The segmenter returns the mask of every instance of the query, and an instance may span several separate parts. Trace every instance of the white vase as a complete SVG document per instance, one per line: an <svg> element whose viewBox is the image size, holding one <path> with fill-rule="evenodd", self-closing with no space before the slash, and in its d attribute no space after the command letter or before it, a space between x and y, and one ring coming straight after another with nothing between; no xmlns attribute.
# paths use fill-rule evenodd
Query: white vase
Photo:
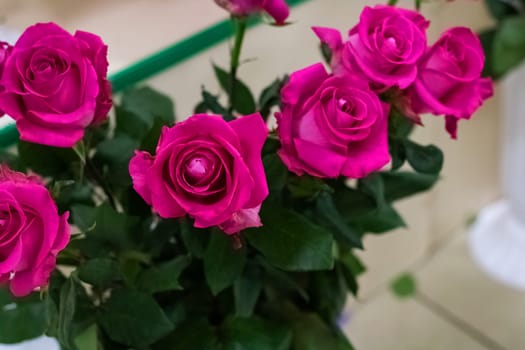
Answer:
<svg viewBox="0 0 525 350"><path fill-rule="evenodd" d="M502 174L502 183L504 199L485 208L480 212L477 220L470 232L469 243L473 257L482 269L495 279L509 286L525 290L525 64L511 74L503 81L503 92L502 96L504 123L503 135Z"/></svg>

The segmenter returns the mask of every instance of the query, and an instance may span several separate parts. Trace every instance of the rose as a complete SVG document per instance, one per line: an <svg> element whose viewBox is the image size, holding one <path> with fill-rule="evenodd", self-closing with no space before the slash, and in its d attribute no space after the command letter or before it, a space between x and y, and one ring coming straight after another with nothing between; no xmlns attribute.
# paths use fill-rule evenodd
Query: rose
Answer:
<svg viewBox="0 0 525 350"><path fill-rule="evenodd" d="M355 76L329 76L320 62L292 74L288 83L282 88L281 95L283 105L282 112L276 114L278 125L277 131L282 145L279 155L290 171L300 175L307 173L313 176L325 178L334 178L341 175L353 178L362 178L372 172L380 169L389 162L390 158L388 146L387 127L388 105L382 103L374 92L370 90L367 81Z"/></svg>
<svg viewBox="0 0 525 350"><path fill-rule="evenodd" d="M136 152L129 165L129 169L135 189L143 198L162 218L178 218L187 214L195 219L194 227L201 228L218 226L228 234L235 234L246 228L261 226L258 213L261 204L268 194L268 189L261 157L261 151L268 132L260 114L249 115L228 123L219 116L201 114L195 115L171 128L164 128L154 156L146 152Z"/></svg>
<svg viewBox="0 0 525 350"><path fill-rule="evenodd" d="M289 9L285 1L286 0L214 0L217 4L235 16L246 16L263 11L267 12L271 16L273 17L278 24L284 23L289 14Z"/></svg>
<svg viewBox="0 0 525 350"><path fill-rule="evenodd" d="M349 38L344 44L340 32L330 28L313 27L313 29L317 36L333 50L332 66L336 74L348 72L359 72L372 83L373 87L381 91L393 86L397 86L403 89L409 86L416 78L418 61L424 53L426 48L426 32L429 22L418 12L395 7L378 5L372 8L366 6L360 17L360 21L349 33Z"/></svg>
<svg viewBox="0 0 525 350"><path fill-rule="evenodd" d="M0 78L2 75L2 73L4 69L5 62L12 49L12 46L5 42L0 41ZM4 115L4 113L0 108L0 117ZM3 88L0 84L0 91L3 91Z"/></svg>
<svg viewBox="0 0 525 350"><path fill-rule="evenodd" d="M412 110L416 113L432 113L436 115L446 115L446 128L454 139L457 135L457 124L460 119L469 119L472 115L482 104L484 100L492 96L493 92L493 85L490 78L480 78L485 60L483 49L478 38L469 28L458 27L447 30L434 45L425 54L419 65L419 73L415 82L408 92L408 98Z"/></svg>
<svg viewBox="0 0 525 350"><path fill-rule="evenodd" d="M57 208L49 192L41 182L40 177L30 176L12 171L4 165L0 165L0 282L9 284L10 289L15 296L25 296L36 288L47 285L50 275L56 264L56 257L59 251L65 248L69 240L70 232L67 221L69 213L59 214Z"/></svg>
<svg viewBox="0 0 525 350"><path fill-rule="evenodd" d="M0 95L0 108L15 119L22 140L58 147L71 147L82 138L86 127L104 121L111 106L110 86L106 78L107 72L107 48L99 37L89 33L78 31L72 36L54 23L33 25L25 31L16 43L6 61L1 79L3 91Z"/></svg>

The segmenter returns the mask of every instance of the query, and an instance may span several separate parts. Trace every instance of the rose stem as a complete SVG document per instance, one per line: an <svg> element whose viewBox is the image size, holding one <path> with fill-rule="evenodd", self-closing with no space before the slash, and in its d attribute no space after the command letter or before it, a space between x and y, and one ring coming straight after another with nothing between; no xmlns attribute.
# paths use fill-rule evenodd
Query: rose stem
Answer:
<svg viewBox="0 0 525 350"><path fill-rule="evenodd" d="M92 176L94 181L101 187L105 194L108 199L109 203L114 210L118 211L115 199L114 198L109 187L96 168L91 161L90 157L86 157L86 166Z"/></svg>
<svg viewBox="0 0 525 350"><path fill-rule="evenodd" d="M237 83L237 72L239 65L240 58L242 45L244 37L246 30L246 17L232 17L232 21L234 25L235 34L234 45L231 50L230 73L230 80L229 103L229 109L230 115L234 111L235 98L235 91Z"/></svg>

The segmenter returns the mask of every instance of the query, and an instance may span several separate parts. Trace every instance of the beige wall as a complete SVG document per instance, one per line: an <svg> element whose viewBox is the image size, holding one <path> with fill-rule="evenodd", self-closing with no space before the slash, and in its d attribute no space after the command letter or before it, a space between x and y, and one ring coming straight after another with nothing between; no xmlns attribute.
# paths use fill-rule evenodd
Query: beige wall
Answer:
<svg viewBox="0 0 525 350"><path fill-rule="evenodd" d="M425 127L418 130L416 136L422 143L435 143L445 150L446 162L442 181L433 192L401 203L399 207L406 217L410 229L380 237L369 237L366 242L366 251L361 254L369 266L369 273L365 276L364 285L365 294L417 261L438 244L443 244L450 233L467 221L482 205L499 196L498 177L499 128L500 122L498 99L494 97L471 121L460 123L459 141L452 141L444 131L444 121L440 118L429 116L424 118ZM54 20L71 30L78 28L100 33L109 45L113 71L117 69L225 17L222 11L214 6L211 0L30 0L0 0L0 13L4 13L7 26L22 28L36 21ZM379 2L360 0L313 0L293 10L291 20L295 24L282 28L261 26L248 32L243 58L251 60L240 68L240 77L258 92L276 77L320 60L317 48L318 42L309 28L314 25L332 26L346 31L356 21L361 7ZM150 80L149 83L175 98L179 117L188 116L199 98L200 87L203 83L211 92L219 92L213 77L210 62L226 65L228 45L224 43ZM479 30L490 22L480 0L457 0L452 3L434 0L424 6L423 12L432 21L430 36L432 42L447 26L466 25ZM400 1L409 7L411 1Z"/></svg>

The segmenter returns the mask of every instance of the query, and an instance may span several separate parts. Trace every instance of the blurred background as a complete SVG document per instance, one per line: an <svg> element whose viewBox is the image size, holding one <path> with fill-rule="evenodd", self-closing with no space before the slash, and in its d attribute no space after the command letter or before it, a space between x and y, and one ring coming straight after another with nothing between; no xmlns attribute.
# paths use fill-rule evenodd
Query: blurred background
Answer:
<svg viewBox="0 0 525 350"><path fill-rule="evenodd" d="M359 253L369 270L361 279L361 290L359 300L349 299L344 327L358 350L517 350L525 348L525 294L504 286L487 277L476 265L470 255L467 242L468 228L481 208L500 197L499 174L500 135L502 128L502 87L497 86L495 95L471 120L460 124L458 141L451 140L444 130L444 119L425 115L423 128L418 128L415 138L423 144L437 144L445 153L445 166L442 180L432 192L402 202L398 207L410 227L382 236L367 236L365 250ZM226 18L226 14L209 0L0 0L0 23L4 32L15 33L36 22L54 21L71 31L81 29L99 34L110 47L110 72L114 73L190 35ZM363 6L380 3L373 0L312 0L293 8L290 20L293 24L280 29L263 25L249 31L243 53L246 62L240 68L240 77L257 93L277 77L320 60L317 40L309 28L314 25L335 27L345 31L356 22ZM141 83L150 85L175 98L179 120L188 116L199 99L201 84L214 93L219 91L210 62L225 66L228 61L228 43L224 42ZM483 1L468 0L444 1L433 0L424 3L422 11L432 22L429 33L431 43L448 27L462 25L479 30L492 24ZM416 298L398 299L390 290L391 281L407 271L415 276L419 292ZM52 349L51 345L37 345L35 349ZM400 1L400 5L412 6L414 1Z"/></svg>

